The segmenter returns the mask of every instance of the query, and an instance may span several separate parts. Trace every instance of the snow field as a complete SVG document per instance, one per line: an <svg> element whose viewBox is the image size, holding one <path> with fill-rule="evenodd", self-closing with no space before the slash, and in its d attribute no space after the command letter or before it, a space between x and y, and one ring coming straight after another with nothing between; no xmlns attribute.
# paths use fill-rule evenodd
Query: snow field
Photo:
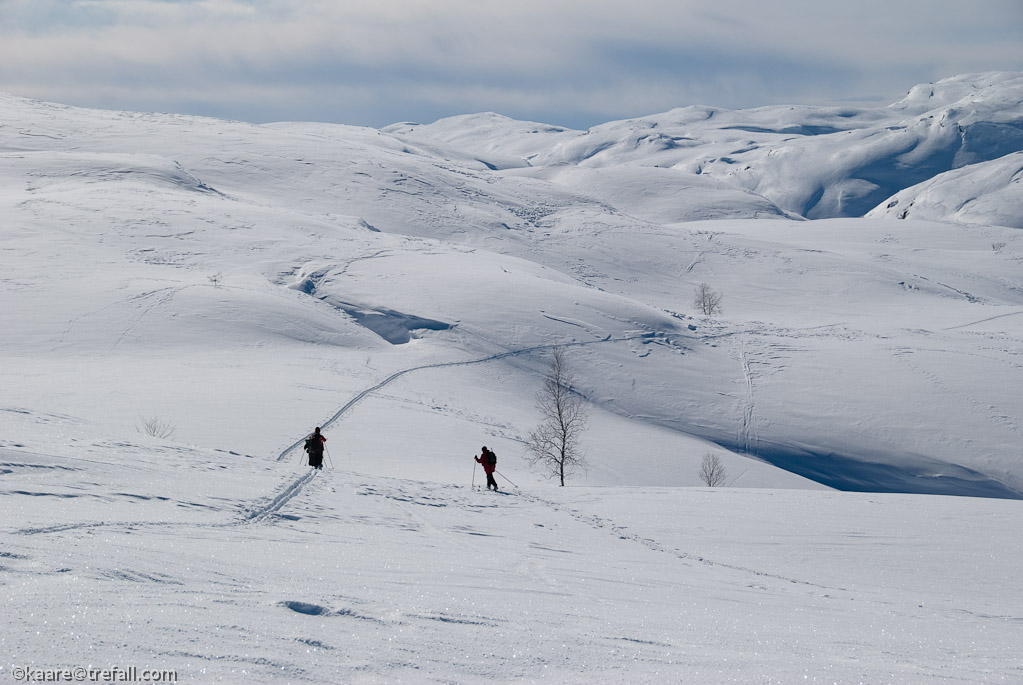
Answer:
<svg viewBox="0 0 1023 685"><path fill-rule="evenodd" d="M85 110L0 96L0 613L0 674L17 666L131 665L177 669L183 678L206 682L1012 682L1023 680L1019 591L1023 344L1022 237L1011 218L1017 192L1019 75L966 76L913 90L903 102L873 110L778 107L732 113L699 106L576 132L487 114L373 129L296 123L261 126L188 117ZM583 439L589 465L559 489L526 464L523 442L537 420L532 398L553 345L564 345L592 421ZM311 472L296 449L315 424L326 427L328 470ZM471 458L484 443L498 452L502 494L472 490L484 480ZM723 459L729 488L702 489L696 472L706 452ZM723 315L697 316L691 301L700 282L723 292ZM174 429L164 438L146 436L142 423L155 417Z"/></svg>
<svg viewBox="0 0 1023 685"><path fill-rule="evenodd" d="M848 682L1012 681L1021 674L1007 657L1019 640L1018 607L1009 595L1019 553L1014 534L1019 503L1005 500L765 490L529 486L496 494L455 485L334 470L305 471L293 464L224 453L216 457L140 444L96 445L124 464L39 456L4 448L6 498L21 503L13 517L5 518L5 612L11 619L2 637L11 664L38 665L139 661L210 682L375 682L409 679L420 682L550 680L554 682L658 682L696 679L719 682L803 679ZM64 502L54 517L53 498Z"/></svg>

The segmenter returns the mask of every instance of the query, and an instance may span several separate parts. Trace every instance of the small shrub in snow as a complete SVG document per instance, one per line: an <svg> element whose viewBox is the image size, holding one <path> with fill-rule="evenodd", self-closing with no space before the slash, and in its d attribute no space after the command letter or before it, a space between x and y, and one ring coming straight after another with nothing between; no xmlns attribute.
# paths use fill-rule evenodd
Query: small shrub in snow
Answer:
<svg viewBox="0 0 1023 685"><path fill-rule="evenodd" d="M166 439L172 437L177 428L174 424L159 417L140 417L141 424L136 426L138 432L155 438Z"/></svg>

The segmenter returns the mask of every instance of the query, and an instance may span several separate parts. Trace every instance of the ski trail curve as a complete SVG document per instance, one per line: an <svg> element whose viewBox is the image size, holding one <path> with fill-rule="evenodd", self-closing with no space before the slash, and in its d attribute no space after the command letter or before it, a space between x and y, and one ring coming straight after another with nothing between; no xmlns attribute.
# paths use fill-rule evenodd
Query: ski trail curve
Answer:
<svg viewBox="0 0 1023 685"><path fill-rule="evenodd" d="M426 364L397 371L374 385L361 391L340 408L335 414L319 425L325 430L366 397L401 377L417 371L480 364L558 347L578 347L599 344L624 342L655 337L657 333L649 332L630 336L616 338L608 337L597 340L565 343L546 344L527 347L500 353L472 360ZM276 461L283 461L304 443L304 437L283 450Z"/></svg>
<svg viewBox="0 0 1023 685"><path fill-rule="evenodd" d="M273 516L315 479L317 471L312 469L296 478L270 499L247 509L241 516L229 521L212 523L161 521L140 522L136 521L114 521L88 522L22 529L14 532L18 534L29 535L56 533L86 528L150 526L215 528L255 524L272 520ZM558 347L574 347L652 338L657 334L649 332L620 338L609 337L598 340L530 346L471 360L421 365L396 372L355 395L326 421L321 424L322 428L329 427L365 397L407 374L423 370L480 364ZM276 461L283 461L304 443L304 437L286 448L277 456Z"/></svg>
<svg viewBox="0 0 1023 685"><path fill-rule="evenodd" d="M495 354L473 360L428 364L412 367L395 372L374 385L361 391L353 397L328 419L320 424L321 429L326 429L366 397L401 377L417 371L480 364L558 347L576 347L607 343L622 342L655 337L656 333L645 333L617 338L608 337L598 340L564 343L537 345ZM273 499L268 503L249 511L243 519L234 524L247 524L263 522L270 518L288 502L295 497L314 479L316 471L312 470L295 480ZM283 450L275 460L282 462L304 443L304 437Z"/></svg>

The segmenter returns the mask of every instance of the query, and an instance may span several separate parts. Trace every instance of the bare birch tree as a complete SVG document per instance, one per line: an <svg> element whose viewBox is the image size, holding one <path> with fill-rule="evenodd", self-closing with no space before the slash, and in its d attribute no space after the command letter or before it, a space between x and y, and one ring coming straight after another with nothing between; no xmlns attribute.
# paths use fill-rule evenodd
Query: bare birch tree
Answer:
<svg viewBox="0 0 1023 685"><path fill-rule="evenodd" d="M709 487L717 487L723 485L727 476L726 471L720 459L717 455L708 452L704 455L699 473L701 480Z"/></svg>
<svg viewBox="0 0 1023 685"><path fill-rule="evenodd" d="M564 348L557 347L552 350L551 359L541 388L536 395L536 406L541 416L541 423L530 433L527 443L529 454L528 460L532 466L541 465L547 470L549 476L559 478L561 487L565 485L565 477L578 467L586 465L579 443L579 438L587 426L587 413L583 398L572 387L574 379L567 367Z"/></svg>
<svg viewBox="0 0 1023 685"><path fill-rule="evenodd" d="M701 283L696 290L694 300L694 305L698 311L708 316L722 313L722 308L721 303L722 297L721 293L712 289L710 285L706 283Z"/></svg>

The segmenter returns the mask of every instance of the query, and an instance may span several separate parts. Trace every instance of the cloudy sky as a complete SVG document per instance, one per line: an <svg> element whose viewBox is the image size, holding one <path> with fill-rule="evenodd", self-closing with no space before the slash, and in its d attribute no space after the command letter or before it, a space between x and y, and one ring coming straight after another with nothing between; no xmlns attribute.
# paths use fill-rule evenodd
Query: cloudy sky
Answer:
<svg viewBox="0 0 1023 685"><path fill-rule="evenodd" d="M912 85L963 73L1000 70L1023 71L1023 0L587 0L0 0L0 91L62 103L105 108L199 114L256 122L303 120L378 126L400 121L429 122L444 116L483 111L577 128L693 104L738 108L775 104L886 104L901 97Z"/></svg>

